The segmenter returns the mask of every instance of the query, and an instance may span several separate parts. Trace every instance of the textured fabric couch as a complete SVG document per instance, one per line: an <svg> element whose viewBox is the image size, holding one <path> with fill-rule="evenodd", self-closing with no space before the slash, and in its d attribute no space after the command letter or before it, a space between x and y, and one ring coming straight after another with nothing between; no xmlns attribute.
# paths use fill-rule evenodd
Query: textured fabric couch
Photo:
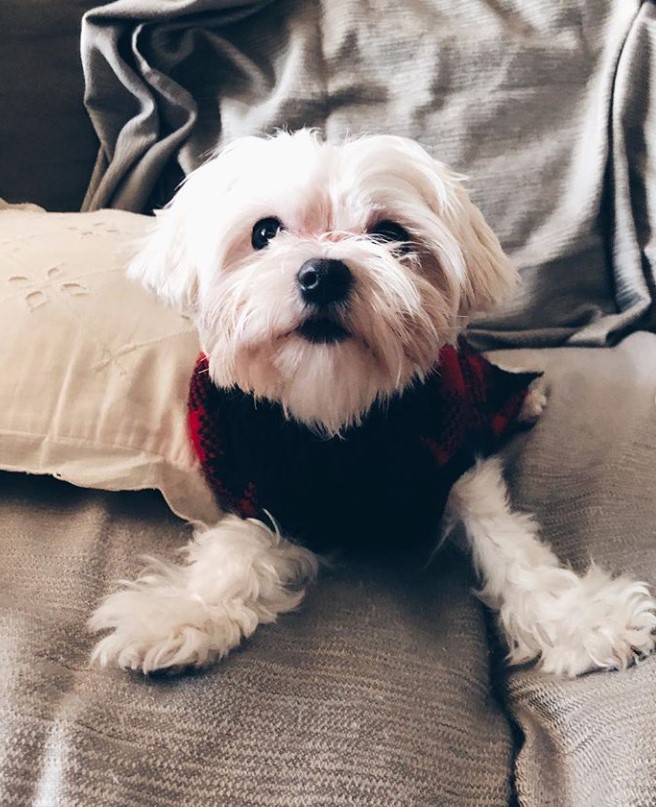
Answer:
<svg viewBox="0 0 656 807"><path fill-rule="evenodd" d="M545 370L550 390L549 408L537 427L509 447L506 467L516 503L537 513L547 540L578 570L594 560L656 584L656 462L655 207L656 5L636 0L489 3L285 0L234 3L224 0L121 0L92 10L92 2L5 0L0 11L0 198L62 210L118 208L142 214L168 198L177 181L217 144L239 134L281 126L315 125L337 138L346 131L387 130L417 137L435 154L469 176L473 194L523 273L523 289L507 309L471 327L471 340L507 366ZM264 629L225 662L203 674L148 679L90 667L86 618L113 580L135 574L142 554L172 554L190 532L157 492L90 490L53 478L74 479L62 461L51 477L0 471L0 805L146 805L462 807L649 807L656 804L656 657L625 671L561 681L527 668L507 669L490 615L470 592L475 583L466 559L449 549L427 570L376 560L327 571L300 611ZM16 379L21 357L0 321L0 349L15 350ZM13 260L15 244L7 237L0 245L0 261ZM7 468L8 435L0 427L0 468ZM81 16L88 10L81 37L84 74L78 51ZM16 386L7 372L7 407ZM0 305L12 291L4 284Z"/></svg>

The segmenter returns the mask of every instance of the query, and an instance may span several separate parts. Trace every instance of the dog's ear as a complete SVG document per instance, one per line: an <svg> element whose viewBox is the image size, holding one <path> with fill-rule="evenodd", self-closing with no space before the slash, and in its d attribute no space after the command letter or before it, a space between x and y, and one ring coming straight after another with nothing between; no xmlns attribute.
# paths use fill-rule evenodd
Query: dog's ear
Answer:
<svg viewBox="0 0 656 807"><path fill-rule="evenodd" d="M460 300L459 315L464 318L493 309L509 297L518 280L517 270L505 254L497 237L486 221L482 213L473 202L463 184L466 177L453 172L447 166L424 153L428 159L423 162L423 169L432 186L432 196L429 200L429 204L438 218L447 228L461 253L464 270L459 283Z"/></svg>
<svg viewBox="0 0 656 807"><path fill-rule="evenodd" d="M128 268L128 277L142 282L145 286L159 295L165 302L185 313L192 313L196 306L198 278L198 268L189 249L188 216L193 215L191 208L196 182L195 172L185 182L170 203L164 209L156 211L154 223Z"/></svg>
<svg viewBox="0 0 656 807"><path fill-rule="evenodd" d="M458 179L455 194L459 199L458 210L454 210L450 226L459 242L466 267L466 274L463 284L459 315L466 317L492 309L500 304L510 296L518 280L517 270L505 254L497 237L487 223L483 215L470 199L469 195Z"/></svg>

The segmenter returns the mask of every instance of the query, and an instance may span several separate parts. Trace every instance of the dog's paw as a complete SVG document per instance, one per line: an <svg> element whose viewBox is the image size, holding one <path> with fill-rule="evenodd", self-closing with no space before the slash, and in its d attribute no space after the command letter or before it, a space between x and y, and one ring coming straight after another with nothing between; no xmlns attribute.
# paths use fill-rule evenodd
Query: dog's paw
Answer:
<svg viewBox="0 0 656 807"><path fill-rule="evenodd" d="M187 668L203 668L225 655L238 644L242 636L251 633L258 621L255 614L244 607L233 609L235 613L221 613L186 594L162 591L134 583L131 588L118 591L108 596L88 621L90 629L95 632L110 630L109 634L97 643L92 653L92 662L105 666L113 664L121 668L139 671L146 674L162 670L181 670Z"/></svg>
<svg viewBox="0 0 656 807"><path fill-rule="evenodd" d="M547 405L548 400L547 395L547 383L542 375L531 383L521 408L518 419L522 423L531 424L536 422L542 415Z"/></svg>
<svg viewBox="0 0 656 807"><path fill-rule="evenodd" d="M551 569L552 575L563 575L554 587L552 578L549 588L539 595L539 600L525 607L525 613L502 617L511 643L510 661L518 664L537 658L539 667L544 671L567 677L574 677L593 670L624 669L640 658L653 652L656 644L656 602L645 584L622 577L614 579L594 565L583 578L578 578L570 571L563 569Z"/></svg>

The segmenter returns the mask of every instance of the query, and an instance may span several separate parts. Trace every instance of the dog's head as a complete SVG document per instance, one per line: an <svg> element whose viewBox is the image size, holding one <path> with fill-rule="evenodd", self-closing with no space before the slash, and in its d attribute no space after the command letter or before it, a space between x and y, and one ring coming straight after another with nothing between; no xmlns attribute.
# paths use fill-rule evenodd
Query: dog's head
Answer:
<svg viewBox="0 0 656 807"><path fill-rule="evenodd" d="M516 274L478 209L472 204L458 177L411 140L390 136L361 137L338 145L327 144L309 130L267 138L239 139L189 176L169 206L158 214L154 232L129 270L168 301L194 317L214 382L278 402L289 416L331 435L360 419L376 400L383 400L434 369L441 346L454 340L472 313L490 309L513 284Z"/></svg>

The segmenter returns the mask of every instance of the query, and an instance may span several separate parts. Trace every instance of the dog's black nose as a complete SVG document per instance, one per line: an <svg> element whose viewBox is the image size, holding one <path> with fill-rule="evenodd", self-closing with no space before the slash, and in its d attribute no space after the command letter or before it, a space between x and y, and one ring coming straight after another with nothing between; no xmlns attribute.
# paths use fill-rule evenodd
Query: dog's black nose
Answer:
<svg viewBox="0 0 656 807"><path fill-rule="evenodd" d="M319 306L323 306L344 301L348 295L352 284L352 276L348 267L342 261L322 258L308 260L302 266L297 275L297 281L304 301Z"/></svg>

